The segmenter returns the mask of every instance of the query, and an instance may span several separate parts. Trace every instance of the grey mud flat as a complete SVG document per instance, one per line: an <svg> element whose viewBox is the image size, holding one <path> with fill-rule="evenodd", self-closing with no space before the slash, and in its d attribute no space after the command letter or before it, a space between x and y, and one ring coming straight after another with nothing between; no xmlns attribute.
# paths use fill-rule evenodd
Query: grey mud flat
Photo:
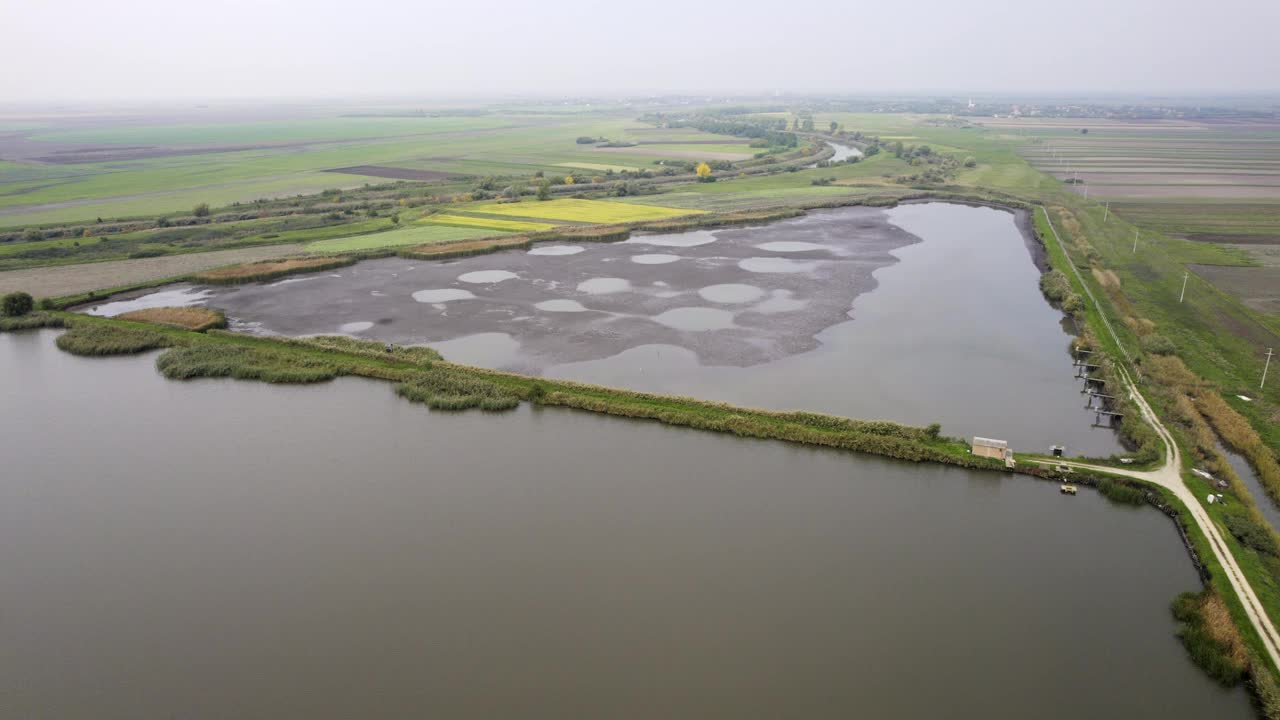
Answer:
<svg viewBox="0 0 1280 720"><path fill-rule="evenodd" d="M512 251L442 262L385 259L267 284L213 289L203 301L226 311L235 329L290 335L325 334L361 326L355 336L404 344L431 344L456 362L782 410L798 409L919 424L940 422L946 434L1005 438L1017 450L1046 452L1051 444L1066 445L1070 454L1104 456L1124 451L1112 430L1098 427L1074 374L1063 314L1049 306L1038 289L1039 270L1021 220L1012 213L985 207L926 202L886 209L855 207L821 211L762 226L634 237L624 243L584 244L580 253L557 255Z"/></svg>

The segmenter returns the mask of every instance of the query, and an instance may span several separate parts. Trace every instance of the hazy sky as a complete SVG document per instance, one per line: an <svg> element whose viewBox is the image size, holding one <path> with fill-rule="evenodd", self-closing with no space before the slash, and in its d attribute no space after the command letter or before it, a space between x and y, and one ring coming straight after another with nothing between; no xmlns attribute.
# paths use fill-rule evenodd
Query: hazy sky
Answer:
<svg viewBox="0 0 1280 720"><path fill-rule="evenodd" d="M538 2L329 0L0 0L0 100L343 96L604 93L708 91L810 91L869 92L939 90L962 94L989 91L1138 91L1165 92L1280 90L1280 0L950 0L769 2L707 0L600 2L553 0Z"/></svg>

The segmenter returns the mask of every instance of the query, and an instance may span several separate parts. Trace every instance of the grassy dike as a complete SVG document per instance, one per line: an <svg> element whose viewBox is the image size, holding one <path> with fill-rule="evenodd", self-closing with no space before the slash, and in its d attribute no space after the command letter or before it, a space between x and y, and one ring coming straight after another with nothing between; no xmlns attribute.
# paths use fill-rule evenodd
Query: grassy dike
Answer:
<svg viewBox="0 0 1280 720"><path fill-rule="evenodd" d="M52 324L61 323L70 329L59 338L60 348L81 355L124 354L169 347L157 360L157 367L168 377L183 379L206 376L233 377L274 382L318 382L341 376L356 376L395 382L400 395L442 410L474 407L495 410L514 408L513 400L576 409L764 439L774 439L870 453L915 462L936 462L968 468L1004 470L1001 462L970 455L965 442L940 436L938 425L923 428L876 421L862 421L815 413L766 411L688 398L642 393L600 386L505 373L444 362L430 350L408 347L387 354L381 344L341 338L285 339L254 337L216 330L200 333L176 328L59 312L46 312L38 315Z"/></svg>

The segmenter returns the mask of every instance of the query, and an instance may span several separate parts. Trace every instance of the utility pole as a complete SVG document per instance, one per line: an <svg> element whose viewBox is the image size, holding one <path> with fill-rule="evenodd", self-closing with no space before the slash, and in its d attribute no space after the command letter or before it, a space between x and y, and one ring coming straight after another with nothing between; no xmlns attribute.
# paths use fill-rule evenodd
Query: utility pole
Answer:
<svg viewBox="0 0 1280 720"><path fill-rule="evenodd" d="M1139 230L1135 228L1133 247L1132 253L1136 255L1136 250L1138 242L1139 236Z"/></svg>
<svg viewBox="0 0 1280 720"><path fill-rule="evenodd" d="M1108 201L1105 206L1104 211L1104 223L1106 223L1109 216L1109 201Z"/></svg>
<svg viewBox="0 0 1280 720"><path fill-rule="evenodd" d="M1260 390L1264 389L1267 372L1269 368L1269 363L1271 358L1273 354L1273 349L1268 347L1267 358L1266 362L1264 365L1264 369L1261 380L1260 385Z"/></svg>
<svg viewBox="0 0 1280 720"><path fill-rule="evenodd" d="M1185 296L1185 292L1189 275L1189 271L1184 271L1184 281L1183 283L1179 301L1180 305L1182 303Z"/></svg>

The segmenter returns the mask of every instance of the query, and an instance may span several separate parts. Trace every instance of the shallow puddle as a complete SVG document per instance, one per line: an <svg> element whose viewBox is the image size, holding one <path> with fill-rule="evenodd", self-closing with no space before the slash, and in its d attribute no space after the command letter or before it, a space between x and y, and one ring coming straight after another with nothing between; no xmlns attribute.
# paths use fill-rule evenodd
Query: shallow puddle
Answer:
<svg viewBox="0 0 1280 720"><path fill-rule="evenodd" d="M472 292L463 289L443 288L417 291L412 294L414 300L421 303L439 303L459 300L472 299L476 297Z"/></svg>
<svg viewBox="0 0 1280 720"><path fill-rule="evenodd" d="M536 303L535 306L538 310L549 312L583 312L587 310L582 304L574 300L564 299L554 299Z"/></svg>
<svg viewBox="0 0 1280 720"><path fill-rule="evenodd" d="M755 246L759 249L774 252L804 252L825 250L828 251L833 250L830 247L814 243L799 241L772 241Z"/></svg>
<svg viewBox="0 0 1280 720"><path fill-rule="evenodd" d="M629 280L622 278L595 278L581 282L576 286L579 292L596 295L611 294L629 291L631 288L631 284Z"/></svg>
<svg viewBox="0 0 1280 720"><path fill-rule="evenodd" d="M669 247L681 247L686 248L695 247L712 243L716 241L715 231L705 230L666 235L643 235L630 238L624 242L628 244L638 244Z"/></svg>
<svg viewBox="0 0 1280 720"><path fill-rule="evenodd" d="M516 273L502 270L484 270L465 273L457 277L458 281L474 284L494 284L519 277Z"/></svg>
<svg viewBox="0 0 1280 720"><path fill-rule="evenodd" d="M769 314L798 311L806 306L806 302L792 297L793 292L779 289L772 292L769 298L752 307L750 310L761 313Z"/></svg>
<svg viewBox="0 0 1280 720"><path fill-rule="evenodd" d="M765 273L810 273L817 269L821 263L820 261L802 261L785 258L761 257L754 257L741 260L737 265L742 269L750 272Z"/></svg>
<svg viewBox="0 0 1280 720"><path fill-rule="evenodd" d="M348 334L361 332L370 329L374 326L374 322L362 321L351 322L340 325L340 332Z"/></svg>
<svg viewBox="0 0 1280 720"><path fill-rule="evenodd" d="M431 347L439 352L444 358L450 362L487 367L499 367L508 365L521 358L520 343L507 333L490 332L466 336L447 341L431 343Z"/></svg>
<svg viewBox="0 0 1280 720"><path fill-rule="evenodd" d="M721 284L705 287L697 291L699 296L710 302L725 304L737 304L753 302L765 296L765 291L757 286L742 284Z"/></svg>
<svg viewBox="0 0 1280 720"><path fill-rule="evenodd" d="M582 252L586 249L579 246L557 245L551 246L543 246L535 247L527 251L527 254L537 256L564 256L577 254Z"/></svg>
<svg viewBox="0 0 1280 720"><path fill-rule="evenodd" d="M681 259L680 256L668 254L643 254L639 255L631 256L630 260L635 263L646 265L656 265L673 263Z"/></svg>
<svg viewBox="0 0 1280 720"><path fill-rule="evenodd" d="M689 331L705 331L723 329L734 327L734 316L731 312L717 308L683 307L666 311L652 318L656 322L675 329Z"/></svg>
<svg viewBox="0 0 1280 720"><path fill-rule="evenodd" d="M131 311L162 307L184 307L200 305L213 295L213 291L206 289L198 290L189 286L150 293L137 298L106 303L92 307L87 313L91 315L110 317Z"/></svg>

